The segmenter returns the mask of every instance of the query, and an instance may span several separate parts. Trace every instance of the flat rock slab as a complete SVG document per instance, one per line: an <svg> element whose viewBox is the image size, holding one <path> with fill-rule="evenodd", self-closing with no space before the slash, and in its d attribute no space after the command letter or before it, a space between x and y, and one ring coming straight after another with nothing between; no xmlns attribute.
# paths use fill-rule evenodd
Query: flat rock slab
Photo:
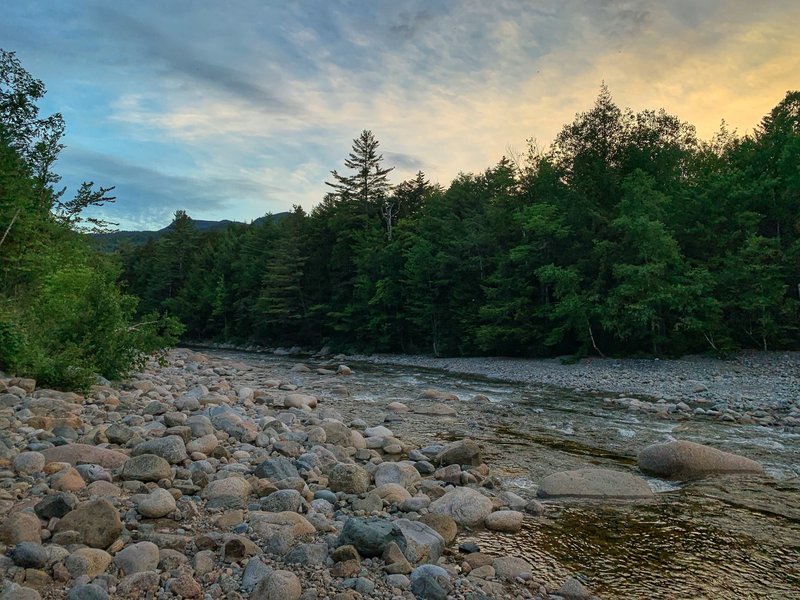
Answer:
<svg viewBox="0 0 800 600"><path fill-rule="evenodd" d="M545 477L539 484L538 496L545 498L570 498L603 499L640 499L653 497L653 493L646 481L641 477L625 472L599 468L585 468L576 470L558 472Z"/></svg>
<svg viewBox="0 0 800 600"><path fill-rule="evenodd" d="M663 478L684 480L701 478L715 475L738 474L763 474L763 466L757 462L739 455L722 451L711 447L688 441L677 440L671 442L651 445L642 450L638 456L638 466L643 471Z"/></svg>
<svg viewBox="0 0 800 600"><path fill-rule="evenodd" d="M128 460L129 456L121 452L105 448L78 443L74 443L45 449L40 452L45 456L46 463L59 462L65 462L75 466L79 464L96 464L108 469L115 469L120 467L124 462Z"/></svg>

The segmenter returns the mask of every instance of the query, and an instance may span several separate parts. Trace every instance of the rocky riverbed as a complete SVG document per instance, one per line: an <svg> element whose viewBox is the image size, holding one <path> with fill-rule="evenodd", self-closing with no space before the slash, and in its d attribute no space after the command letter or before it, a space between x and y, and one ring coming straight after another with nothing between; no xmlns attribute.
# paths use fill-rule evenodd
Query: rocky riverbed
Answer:
<svg viewBox="0 0 800 600"><path fill-rule="evenodd" d="M361 355L342 357L350 361L435 369L454 374L479 376L502 381L546 385L571 390L605 395L621 405L636 410L663 414L677 412L734 422L800 427L800 352L743 352L726 359L719 359L701 356L689 356L678 359L617 359L590 357L573 364L565 364L558 359L462 358L437 358L407 355Z"/></svg>
<svg viewBox="0 0 800 600"><path fill-rule="evenodd" d="M250 598L254 600L296 600L300 598L457 598L552 597L590 597L580 581L569 578L554 588L537 579L529 564L515 556L488 556L468 546L461 551L452 544L459 530L480 528L511 533L521 530L525 510L540 513L542 506L496 488L479 446L470 440L418 447L405 443L384 425L356 420L345 424L334 403L318 401L328 394L291 383L291 373L276 372L255 389L241 383L251 366L184 350L171 351L165 366L152 363L145 372L118 386L98 385L86 396L36 388L34 380L2 379L2 462L0 504L5 517L0 526L4 599L66 598L77 600L112 598ZM341 367L338 376L346 379L350 369ZM388 409L403 412L400 403ZM321 387L339 385L334 379Z"/></svg>
<svg viewBox="0 0 800 600"><path fill-rule="evenodd" d="M800 547L798 531L781 523L800 519L789 454L768 468L783 474L776 487L759 462L693 444L641 436L639 459L616 449L588 452L575 445L542 455L540 442L514 429L505 439L500 429L520 425L530 415L496 400L505 391L480 382L483 392L459 399L471 387L441 374L438 388L421 387L413 376L398 374L399 388L380 387L364 366L333 363L256 360L244 355L176 350L127 382L95 386L87 396L36 389L35 381L0 378L0 508L6 516L0 525L0 567L4 578L0 599L68 598L75 600L130 597L291 599L306 598L590 598L598 579L569 569L569 560L545 569L533 548L548 548L545 529L562 526L578 537L579 552L590 552L598 506L609 525L628 512L648 525L662 508L679 517L687 503L653 492L672 488L671 478L700 479L685 489L702 490L703 509L714 518L714 502L741 507L738 489L753 488L737 516L727 514L728 545L740 539L737 529L756 513L776 516L757 524L770 565L779 564L789 575L774 574L760 587L734 579L735 596L723 581L719 597L792 597L792 548ZM623 581L601 588L602 597L686 597L678 575L675 589L665 591L661 578ZM716 529L685 514L686 534L714 538ZM519 458L535 486L515 487ZM631 547L660 548L657 538L633 539ZM595 549L609 556L608 568L620 573L614 548ZM765 563L755 554L742 557L760 570ZM536 454L536 466L524 456L523 448ZM603 402L614 412L632 410ZM686 568L676 554L672 567Z"/></svg>

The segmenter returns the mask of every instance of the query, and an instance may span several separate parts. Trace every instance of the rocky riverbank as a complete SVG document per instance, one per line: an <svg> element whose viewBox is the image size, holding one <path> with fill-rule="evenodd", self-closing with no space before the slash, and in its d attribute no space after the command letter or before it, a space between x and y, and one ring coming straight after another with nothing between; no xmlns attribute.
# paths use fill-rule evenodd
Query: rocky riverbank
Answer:
<svg viewBox="0 0 800 600"><path fill-rule="evenodd" d="M150 363L146 371L119 385L97 385L86 396L36 388L34 380L0 378L0 536L1 600L140 598L188 598L272 600L386 598L587 598L591 595L579 580L541 581L528 563L515 555L487 555L478 548L453 544L459 530L486 529L511 540L526 519L537 518L547 509L504 490L481 458L481 447L469 440L415 447L402 441L384 424L345 419L336 411L335 396L351 373L349 367L314 372L302 365L269 374L259 373L260 386L250 387L252 366L187 350L171 351L165 364ZM552 495L611 496L609 489L629 486L627 497L648 498L652 492L635 477L591 472L556 477L547 488ZM386 410L400 414L408 408L395 401Z"/></svg>
<svg viewBox="0 0 800 600"><path fill-rule="evenodd" d="M633 410L665 415L676 413L689 417L711 418L740 423L794 428L800 426L800 352L754 352L739 354L726 360L695 356L667 360L651 359L609 359L590 357L573 364L564 364L558 359L464 358L436 358L406 355L361 355L341 357L349 361L436 369L455 374L478 376L504 381L546 385L604 396L609 401Z"/></svg>

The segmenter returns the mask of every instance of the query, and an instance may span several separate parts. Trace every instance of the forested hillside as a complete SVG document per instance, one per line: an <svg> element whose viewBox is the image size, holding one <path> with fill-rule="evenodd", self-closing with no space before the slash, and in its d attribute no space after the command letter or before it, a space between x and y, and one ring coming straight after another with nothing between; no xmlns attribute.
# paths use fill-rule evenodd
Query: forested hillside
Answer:
<svg viewBox="0 0 800 600"><path fill-rule="evenodd" d="M140 363L144 355L174 341L180 324L152 313L135 322L137 299L118 287L119 266L111 256L94 252L82 232L100 227L103 223L81 217L84 208L113 200L110 188L96 188L92 182L83 183L74 198L66 198L54 166L63 147L64 122L60 114L40 118L37 102L45 95L44 85L24 70L14 54L0 50L0 369L17 375L35 377L40 384L68 388L85 388L93 382L97 373L114 379Z"/></svg>
<svg viewBox="0 0 800 600"><path fill-rule="evenodd" d="M666 354L705 351L721 353L739 348L798 348L800 273L800 92L789 92L750 135L741 137L723 127L711 141L699 141L692 126L661 110L620 110L604 87L594 105L563 128L550 148L542 150L531 144L525 156L505 157L481 174L461 174L446 188L430 183L424 174L391 186L391 166L384 164L377 139L366 130L355 141L342 173L333 170L330 193L308 214L298 207L280 223L268 221L201 234L183 211L163 238L121 251L129 291L141 297L140 311L166 311L186 324L188 339L311 345L326 343L343 350L421 352L441 355Z"/></svg>

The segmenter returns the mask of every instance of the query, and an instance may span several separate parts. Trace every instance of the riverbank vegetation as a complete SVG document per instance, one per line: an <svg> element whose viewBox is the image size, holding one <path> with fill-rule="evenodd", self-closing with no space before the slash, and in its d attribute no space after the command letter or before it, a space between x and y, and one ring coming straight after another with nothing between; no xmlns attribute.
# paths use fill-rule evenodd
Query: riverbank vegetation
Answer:
<svg viewBox="0 0 800 600"><path fill-rule="evenodd" d="M35 378L43 385L82 389L92 383L97 373L113 379L140 363L145 355L173 341L181 328L177 321L150 314L135 321L138 298L122 291L118 283L120 268L114 257L95 252L84 233L103 226L102 222L81 217L84 208L113 200L110 188L95 187L93 183L82 184L74 198L66 199L54 166L63 147L64 122L60 114L41 118L37 102L45 95L45 87L22 67L14 54L0 50L0 370Z"/></svg>
<svg viewBox="0 0 800 600"><path fill-rule="evenodd" d="M332 171L330 193L308 214L298 207L287 217L200 234L187 214L180 211L166 237L121 250L129 290L142 298L141 311L166 311L182 320L191 339L282 344L329 344L336 349L396 352L427 352L441 355L670 354L708 351L722 353L739 348L798 348L800 273L800 92L789 92L750 135L740 136L723 126L710 142L698 139L692 126L661 110L620 110L604 86L594 105L565 126L547 150L531 143L525 154L506 157L480 174L461 174L447 187L430 183L424 174L391 187L391 168L384 165L376 136L366 130L355 140L343 172Z"/></svg>

